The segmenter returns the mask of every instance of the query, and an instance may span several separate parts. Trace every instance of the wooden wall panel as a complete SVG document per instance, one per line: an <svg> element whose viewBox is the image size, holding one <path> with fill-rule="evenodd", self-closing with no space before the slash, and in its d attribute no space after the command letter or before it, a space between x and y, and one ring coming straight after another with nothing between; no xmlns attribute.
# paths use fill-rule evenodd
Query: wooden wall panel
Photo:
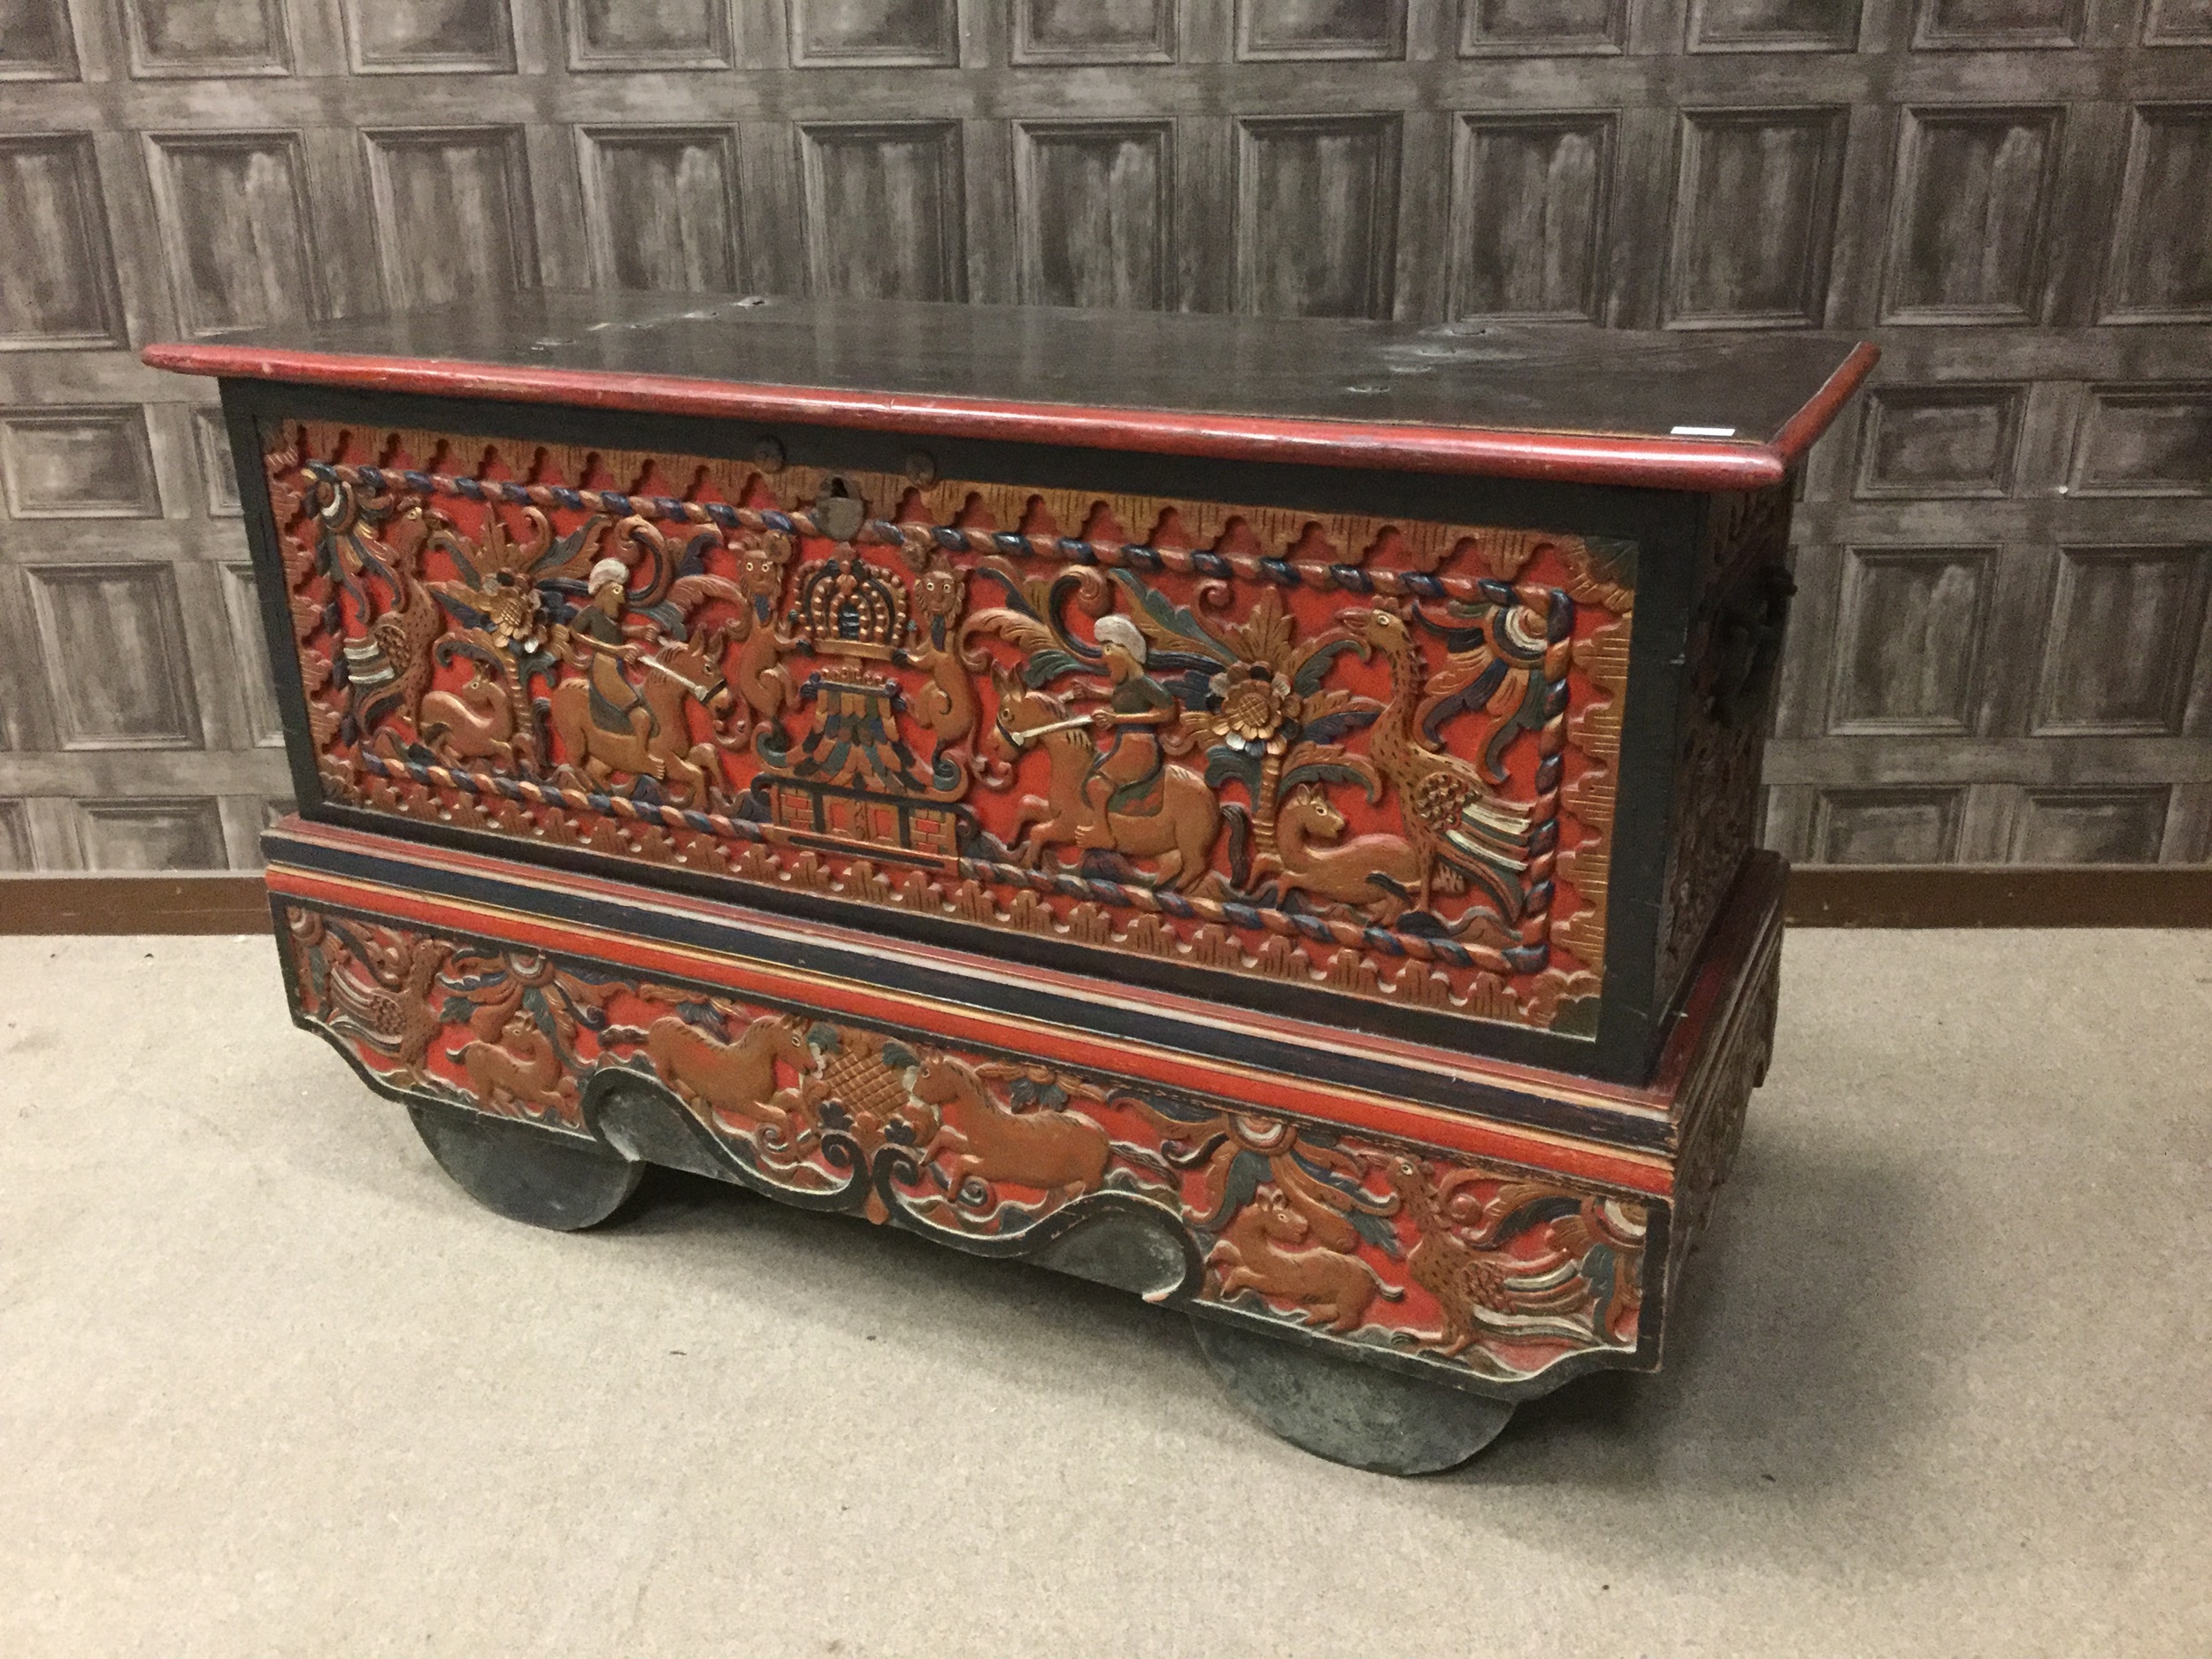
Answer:
<svg viewBox="0 0 2212 1659"><path fill-rule="evenodd" d="M515 129L365 132L385 292L395 308L435 304L481 291L535 286L537 264L523 145Z"/></svg>
<svg viewBox="0 0 2212 1659"><path fill-rule="evenodd" d="M735 62L727 0L567 0L563 12L568 66L574 70L606 72L727 67Z"/></svg>
<svg viewBox="0 0 2212 1659"><path fill-rule="evenodd" d="M1011 0L1012 29L1009 60L1017 65L1121 65L1174 61L1178 46L1176 0Z"/></svg>
<svg viewBox="0 0 2212 1659"><path fill-rule="evenodd" d="M117 564L31 567L33 606L49 664L60 748L72 750L196 747L201 735L174 572L161 565Z"/></svg>
<svg viewBox="0 0 2212 1659"><path fill-rule="evenodd" d="M1163 310L1169 304L1172 267L1172 127L1167 123L1020 123L1015 132L1015 199L1019 298L1025 303Z"/></svg>
<svg viewBox="0 0 2212 1659"><path fill-rule="evenodd" d="M1563 330L1834 328L1872 336L1887 354L1874 388L1812 457L1794 520L1799 595L1768 763L1767 839L1799 860L2202 860L2212 852L2212 0L0 0L0 864L250 863L255 831L289 789L252 649L236 489L211 387L145 372L131 355L146 340L532 285L800 292L1388 316L1429 324L1537 319ZM106 691L80 680L99 652L127 658Z"/></svg>
<svg viewBox="0 0 2212 1659"><path fill-rule="evenodd" d="M1466 115L1457 127L1451 232L1450 315L1455 319L1509 315L1525 319L1596 320L1601 304L1600 278L1605 264L1605 214L1610 183L1615 122L1606 115L1507 119Z"/></svg>
<svg viewBox="0 0 2212 1659"><path fill-rule="evenodd" d="M1249 119L1240 123L1238 132L1236 243L1239 309L1256 313L1384 318L1391 314L1391 284L1395 252L1398 124L1389 118Z"/></svg>
<svg viewBox="0 0 2212 1659"><path fill-rule="evenodd" d="M646 129L621 127L579 129L581 195L595 281L609 288L681 291L730 290L744 287L745 263L740 247L739 173L735 134L727 128Z"/></svg>
<svg viewBox="0 0 2212 1659"><path fill-rule="evenodd" d="M195 78L287 74L292 68L288 19L284 0L124 0L130 72L136 78Z"/></svg>
<svg viewBox="0 0 2212 1659"><path fill-rule="evenodd" d="M1842 111L1701 111L1685 116L1680 138L1680 167L1670 265L1668 321L1675 326L1726 327L1810 325L1820 321L1834 232L1844 125Z"/></svg>
<svg viewBox="0 0 2212 1659"><path fill-rule="evenodd" d="M74 39L65 0L0 0L0 80L74 80L79 73Z"/></svg>
<svg viewBox="0 0 2212 1659"><path fill-rule="evenodd" d="M303 150L296 134L155 137L150 141L150 173L165 244L172 252L171 274L180 328L196 335L328 313L311 227Z"/></svg>
<svg viewBox="0 0 2212 1659"><path fill-rule="evenodd" d="M824 125L801 129L805 178L804 220L810 291L818 296L943 301L965 299L965 239L959 127L950 123L902 122L879 125Z"/></svg>
<svg viewBox="0 0 2212 1659"><path fill-rule="evenodd" d="M97 348L119 344L120 311L90 135L73 134L49 137L0 137L0 224L9 227L0 242L0 349Z"/></svg>

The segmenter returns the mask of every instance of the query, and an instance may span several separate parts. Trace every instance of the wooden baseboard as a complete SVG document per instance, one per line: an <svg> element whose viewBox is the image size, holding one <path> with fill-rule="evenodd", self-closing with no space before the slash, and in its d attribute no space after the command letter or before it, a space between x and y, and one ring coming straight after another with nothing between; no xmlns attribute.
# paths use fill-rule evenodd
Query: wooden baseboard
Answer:
<svg viewBox="0 0 2212 1659"><path fill-rule="evenodd" d="M194 873L17 875L0 877L0 934L190 934L265 933L271 929L268 902L259 874Z"/></svg>
<svg viewBox="0 0 2212 1659"><path fill-rule="evenodd" d="M2212 927L2212 865L2046 865L2042 866L1809 866L1792 869L1785 914L1789 926L1920 928L2096 926L2115 927Z"/></svg>
<svg viewBox="0 0 2212 1659"><path fill-rule="evenodd" d="M2052 926L2212 927L2212 866L1805 866L1791 871L1785 909L1789 926L1813 927L1965 928ZM209 872L138 875L88 874L0 876L0 934L207 934L264 933L270 922L259 875Z"/></svg>

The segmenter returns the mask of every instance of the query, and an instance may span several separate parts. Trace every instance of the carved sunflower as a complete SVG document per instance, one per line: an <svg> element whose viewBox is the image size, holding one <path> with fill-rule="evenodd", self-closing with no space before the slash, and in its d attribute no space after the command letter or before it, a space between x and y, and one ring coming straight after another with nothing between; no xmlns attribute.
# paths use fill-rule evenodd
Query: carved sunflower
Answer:
<svg viewBox="0 0 2212 1659"><path fill-rule="evenodd" d="M541 600L535 587L509 570L496 570L489 573L479 595L486 622L486 630L499 648L526 656L534 653L544 644Z"/></svg>
<svg viewBox="0 0 2212 1659"><path fill-rule="evenodd" d="M1209 680L1209 706L1198 718L1209 737L1248 752L1260 752L1273 748L1278 753L1288 742L1285 728L1299 721L1302 701L1288 677L1264 662L1233 663Z"/></svg>

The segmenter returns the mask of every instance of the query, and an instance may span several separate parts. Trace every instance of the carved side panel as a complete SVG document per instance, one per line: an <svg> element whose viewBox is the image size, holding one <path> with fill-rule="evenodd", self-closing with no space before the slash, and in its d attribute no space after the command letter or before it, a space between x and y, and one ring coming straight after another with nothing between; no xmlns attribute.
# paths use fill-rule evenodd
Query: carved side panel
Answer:
<svg viewBox="0 0 2212 1659"><path fill-rule="evenodd" d="M1761 759L1792 587L1785 565L1791 503L1787 484L1763 492L1714 497L1703 562L1709 572L1686 648L1689 664L1676 754L1667 870L1662 896L1655 998L1663 1008L1679 988L1749 852L1756 845Z"/></svg>
<svg viewBox="0 0 2212 1659"><path fill-rule="evenodd" d="M690 986L646 981L609 964L504 949L290 905L281 937L300 1022L331 1041L382 1088L581 1134L614 1100L667 1102L703 1169L809 1209L854 1212L988 1255L1037 1255L1095 1218L1136 1218L1180 1245L1183 1262L1148 1289L1149 1299L1213 1309L1285 1331L1426 1361L1468 1379L1519 1384L1572 1359L1624 1363L1640 1344L1647 1204L1509 1169L1227 1108L1207 1098L897 1037L795 1004L763 1005Z"/></svg>
<svg viewBox="0 0 2212 1659"><path fill-rule="evenodd" d="M363 805L1080 944L1586 1035L1594 1032L1635 570L1634 547L1572 536L1229 505L784 468L766 478L737 463L309 426L270 433L269 465L315 739L329 792Z"/></svg>

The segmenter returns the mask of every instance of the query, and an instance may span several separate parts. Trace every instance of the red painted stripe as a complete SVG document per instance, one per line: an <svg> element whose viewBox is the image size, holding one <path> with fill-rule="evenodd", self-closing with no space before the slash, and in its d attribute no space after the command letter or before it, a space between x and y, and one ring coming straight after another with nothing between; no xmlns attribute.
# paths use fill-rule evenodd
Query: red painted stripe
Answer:
<svg viewBox="0 0 2212 1659"><path fill-rule="evenodd" d="M680 377L454 361L359 357L242 345L173 343L148 346L141 357L151 367L186 373L452 397L473 397L765 422L795 421L935 436L1056 444L1245 461L1532 479L1696 491L1752 490L1778 483L1871 365L1874 347L1861 345L1832 380L1768 442L1483 429L1001 402L979 398L740 383ZM1865 363L1839 391L1837 384L1863 354Z"/></svg>
<svg viewBox="0 0 2212 1659"><path fill-rule="evenodd" d="M271 864L267 885L276 894L554 952L580 955L661 975L705 980L741 995L789 1001L800 984L808 1006L864 1022L881 1019L928 1031L949 1043L1008 1049L1064 1064L1190 1091L1253 1109L1287 1114L1662 1197L1671 1193L1671 1171L1666 1161L1590 1147L1566 1137L1509 1129L1486 1121L1120 1040L1110 1040L844 981L489 907L435 899L391 887Z"/></svg>

